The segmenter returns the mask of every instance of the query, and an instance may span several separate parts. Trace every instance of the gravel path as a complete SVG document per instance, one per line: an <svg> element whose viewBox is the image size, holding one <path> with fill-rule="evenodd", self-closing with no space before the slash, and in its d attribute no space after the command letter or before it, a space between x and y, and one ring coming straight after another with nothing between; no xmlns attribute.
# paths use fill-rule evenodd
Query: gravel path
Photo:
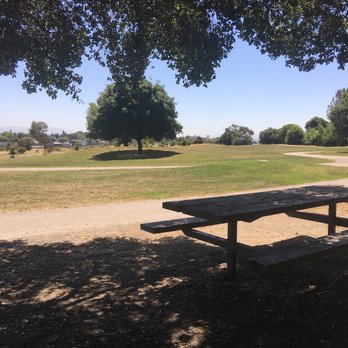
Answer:
<svg viewBox="0 0 348 348"><path fill-rule="evenodd" d="M305 152L293 152L289 153L285 153L285 155L298 156L302 157L306 157L329 160L333 162L321 163L319 164L322 165L330 166L343 167L348 167L348 156L336 156L328 155L316 154Z"/></svg>

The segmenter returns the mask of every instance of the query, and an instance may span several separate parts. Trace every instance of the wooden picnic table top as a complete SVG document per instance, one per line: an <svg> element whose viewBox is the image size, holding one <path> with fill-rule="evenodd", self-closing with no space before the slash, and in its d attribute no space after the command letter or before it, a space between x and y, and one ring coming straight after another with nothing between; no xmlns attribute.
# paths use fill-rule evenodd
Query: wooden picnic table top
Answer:
<svg viewBox="0 0 348 348"><path fill-rule="evenodd" d="M225 196L194 199L163 202L163 208L206 219L218 223L239 220L250 222L260 217L274 214L283 213L325 205L332 203L348 202L348 188L341 186L321 186L308 186L296 188L233 195Z"/></svg>

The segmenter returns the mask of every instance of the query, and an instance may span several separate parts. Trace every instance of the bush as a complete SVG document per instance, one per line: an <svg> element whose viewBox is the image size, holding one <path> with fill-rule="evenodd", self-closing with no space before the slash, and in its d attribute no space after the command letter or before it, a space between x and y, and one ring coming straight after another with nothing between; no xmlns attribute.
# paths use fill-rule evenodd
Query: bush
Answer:
<svg viewBox="0 0 348 348"><path fill-rule="evenodd" d="M291 145L296 145L303 144L304 137L304 133L303 129L299 126L295 124L290 124L292 125L287 125L287 129L285 137L285 143Z"/></svg>
<svg viewBox="0 0 348 348"><path fill-rule="evenodd" d="M274 128L269 127L269 128L266 129L260 132L259 136L259 140L261 144L274 144L278 143L278 136L279 130Z"/></svg>
<svg viewBox="0 0 348 348"><path fill-rule="evenodd" d="M328 126L322 129L322 145L325 146L337 146L338 142L337 136L335 132L333 124L330 123Z"/></svg>
<svg viewBox="0 0 348 348"><path fill-rule="evenodd" d="M29 151L32 147L34 144L34 139L31 137L23 137L18 140L18 142L19 146L24 148Z"/></svg>
<svg viewBox="0 0 348 348"><path fill-rule="evenodd" d="M180 141L180 145L183 146L187 146L191 144L185 139L184 139Z"/></svg>
<svg viewBox="0 0 348 348"><path fill-rule="evenodd" d="M226 145L251 145L253 142L252 136L254 133L252 130L247 127L233 124L233 125L225 129L225 131L220 137L218 140L218 143Z"/></svg>
<svg viewBox="0 0 348 348"><path fill-rule="evenodd" d="M202 137L198 136L194 139L193 143L196 144L203 144L203 142L204 142Z"/></svg>
<svg viewBox="0 0 348 348"><path fill-rule="evenodd" d="M10 146L8 150L10 155L10 158L14 158L17 152L15 146Z"/></svg>
<svg viewBox="0 0 348 348"><path fill-rule="evenodd" d="M319 129L313 128L311 128L305 133L304 138L304 143L307 145L323 145L323 142L322 135Z"/></svg>
<svg viewBox="0 0 348 348"><path fill-rule="evenodd" d="M18 147L17 149L17 153L20 154L22 154L26 152L26 149L23 147Z"/></svg>

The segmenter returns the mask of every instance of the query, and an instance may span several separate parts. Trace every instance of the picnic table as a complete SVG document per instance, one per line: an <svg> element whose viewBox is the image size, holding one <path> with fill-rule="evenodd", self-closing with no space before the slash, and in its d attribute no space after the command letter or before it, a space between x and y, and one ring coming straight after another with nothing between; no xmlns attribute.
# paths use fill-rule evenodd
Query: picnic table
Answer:
<svg viewBox="0 0 348 348"><path fill-rule="evenodd" d="M321 186L317 185L294 188L224 196L184 200L163 202L163 208L186 214L192 216L179 219L141 224L142 229L152 233L159 233L182 230L185 235L225 248L227 252L227 269L230 276L234 278L236 274L237 256L244 254L248 255L249 261L266 267L278 265L305 257L330 251L348 244L348 232L335 233L336 226L348 227L348 219L336 215L336 203L348 202L348 188L341 186ZM238 221L252 222L262 217L281 213L284 213L291 217L324 223L328 225L328 236L313 239L312 243L308 243L291 251L283 251L267 249L263 254L258 251L253 253L253 247L237 242L237 229ZM197 227L213 225L227 223L227 238L222 238L196 229ZM328 214L319 214L301 210L328 205Z"/></svg>

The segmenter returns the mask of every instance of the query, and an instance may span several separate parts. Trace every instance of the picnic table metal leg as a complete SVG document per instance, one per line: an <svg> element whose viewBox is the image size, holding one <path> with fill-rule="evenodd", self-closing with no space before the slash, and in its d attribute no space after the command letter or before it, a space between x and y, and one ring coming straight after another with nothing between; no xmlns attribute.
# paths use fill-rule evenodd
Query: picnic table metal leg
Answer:
<svg viewBox="0 0 348 348"><path fill-rule="evenodd" d="M236 277L237 255L236 251L237 241L237 221L232 221L228 223L227 249L227 271L229 276L233 279Z"/></svg>
<svg viewBox="0 0 348 348"><path fill-rule="evenodd" d="M332 203L330 204L329 205L329 209L328 213L329 217L328 228L328 234L330 235L335 234L336 224L335 226L336 214L336 203Z"/></svg>

